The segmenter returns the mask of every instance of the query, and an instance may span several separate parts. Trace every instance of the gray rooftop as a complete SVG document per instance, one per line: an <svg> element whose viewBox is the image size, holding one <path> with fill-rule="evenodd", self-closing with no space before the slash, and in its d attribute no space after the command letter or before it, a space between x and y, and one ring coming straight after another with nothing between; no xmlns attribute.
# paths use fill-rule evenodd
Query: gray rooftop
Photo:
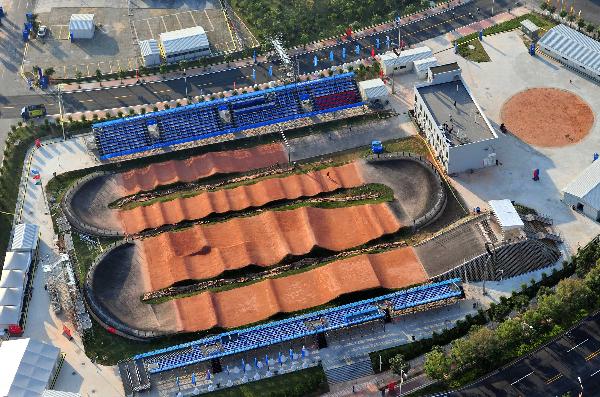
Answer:
<svg viewBox="0 0 600 397"><path fill-rule="evenodd" d="M488 126L469 93L460 79L450 82L416 87L439 127L446 124L447 128L446 138L450 141L451 146L458 146L488 139L495 138L495 136Z"/></svg>
<svg viewBox="0 0 600 397"><path fill-rule="evenodd" d="M460 70L460 69L459 65L455 62L451 63L449 63L433 67L431 67L431 71L433 75L435 75L439 73L445 73L451 71Z"/></svg>

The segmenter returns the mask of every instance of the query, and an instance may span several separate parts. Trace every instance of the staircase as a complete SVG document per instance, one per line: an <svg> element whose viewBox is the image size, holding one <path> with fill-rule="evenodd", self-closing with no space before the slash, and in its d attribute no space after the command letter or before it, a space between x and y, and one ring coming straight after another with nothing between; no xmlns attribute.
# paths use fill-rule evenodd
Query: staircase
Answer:
<svg viewBox="0 0 600 397"><path fill-rule="evenodd" d="M329 385L345 382L364 377L369 376L374 374L369 356L365 355L354 359L355 361L349 364L337 362L332 364L332 366L326 366L324 369Z"/></svg>
<svg viewBox="0 0 600 397"><path fill-rule="evenodd" d="M548 217L541 215L530 213L522 216L525 220L530 222L535 221L548 225L552 225L553 223L552 219Z"/></svg>

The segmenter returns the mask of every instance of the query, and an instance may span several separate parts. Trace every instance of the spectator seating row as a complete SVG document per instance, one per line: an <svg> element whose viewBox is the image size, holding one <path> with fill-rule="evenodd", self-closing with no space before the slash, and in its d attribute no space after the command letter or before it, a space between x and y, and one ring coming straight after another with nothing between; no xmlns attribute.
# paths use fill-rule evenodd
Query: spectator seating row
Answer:
<svg viewBox="0 0 600 397"><path fill-rule="evenodd" d="M304 117L308 117L361 105L361 99L353 72L338 75L225 98L136 116L96 123L92 127L99 154L102 160L131 154L240 131ZM302 106L301 100L310 101L312 106ZM227 113L232 117L221 117Z"/></svg>
<svg viewBox="0 0 600 397"><path fill-rule="evenodd" d="M395 311L428 304L434 302L462 296L461 280L456 278L392 293L378 297L270 323L264 324L241 330L228 332L180 345L136 355L133 360L143 360L148 366L150 373L157 373L221 357L239 353L315 334L363 323L384 317L385 313L380 307L391 306Z"/></svg>

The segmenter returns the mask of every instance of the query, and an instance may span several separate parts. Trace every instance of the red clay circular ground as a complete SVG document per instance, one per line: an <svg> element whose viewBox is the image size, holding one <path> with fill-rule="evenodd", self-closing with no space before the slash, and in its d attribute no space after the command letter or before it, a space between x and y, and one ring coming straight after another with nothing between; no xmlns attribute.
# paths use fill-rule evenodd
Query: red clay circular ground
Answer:
<svg viewBox="0 0 600 397"><path fill-rule="evenodd" d="M501 120L510 132L531 145L543 147L560 147L578 142L588 134L594 122L594 113L588 104L578 96L568 91L552 88L534 88L517 93L504 103L501 110Z"/></svg>

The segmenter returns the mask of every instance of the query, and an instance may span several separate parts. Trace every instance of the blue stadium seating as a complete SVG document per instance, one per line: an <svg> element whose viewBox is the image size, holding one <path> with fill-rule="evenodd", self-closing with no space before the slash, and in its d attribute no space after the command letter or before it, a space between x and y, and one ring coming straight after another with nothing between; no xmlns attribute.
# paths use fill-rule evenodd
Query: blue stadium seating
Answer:
<svg viewBox="0 0 600 397"><path fill-rule="evenodd" d="M101 158L106 159L135 153L224 134L233 133L248 129L295 119L362 105L353 72L320 79L308 81L230 97L152 113L97 123L92 126L97 147ZM228 111L232 116L231 124L223 121L219 115L219 111ZM309 100L313 105L310 112L301 106L300 100ZM148 130L148 124L158 124L158 134L151 135Z"/></svg>
<svg viewBox="0 0 600 397"><path fill-rule="evenodd" d="M229 355L243 352L307 336L374 320L385 316L384 312L380 310L378 305L388 301L396 311L461 296L463 292L459 286L461 280L457 278L393 293L378 297L270 323L260 325L241 330L228 332L213 336L204 339L141 354L134 356L133 360L143 360L150 365L149 373L157 373Z"/></svg>

